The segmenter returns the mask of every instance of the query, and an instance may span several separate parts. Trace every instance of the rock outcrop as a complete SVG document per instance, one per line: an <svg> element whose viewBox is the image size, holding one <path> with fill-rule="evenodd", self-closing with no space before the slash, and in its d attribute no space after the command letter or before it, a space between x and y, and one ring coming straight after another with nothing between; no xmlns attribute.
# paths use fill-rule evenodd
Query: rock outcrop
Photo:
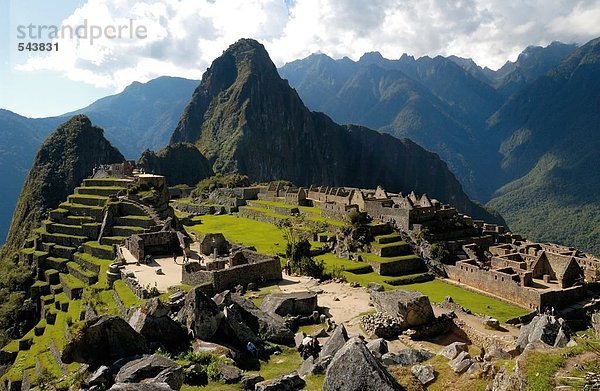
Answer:
<svg viewBox="0 0 600 391"><path fill-rule="evenodd" d="M522 326L517 341L518 348L522 351L525 349L528 344L539 341L553 347L564 347L569 341L570 331L564 320L550 315L537 315L528 325Z"/></svg>
<svg viewBox="0 0 600 391"><path fill-rule="evenodd" d="M112 386L108 391L175 391L168 384L164 383L117 383Z"/></svg>
<svg viewBox="0 0 600 391"><path fill-rule="evenodd" d="M411 372L419 381L422 385L426 385L435 379L435 372L433 366L428 364L424 365L417 364L411 367Z"/></svg>
<svg viewBox="0 0 600 391"><path fill-rule="evenodd" d="M291 293L279 293L267 295L264 299L260 306L260 309L270 314L276 314L280 316L295 315L311 315L317 308L317 294L313 292L295 292Z"/></svg>
<svg viewBox="0 0 600 391"><path fill-rule="evenodd" d="M170 350L181 350L188 341L188 336L185 329L182 328L180 324L176 322L169 317L169 308L165 305L157 298L151 298L143 307L135 309L129 318L129 324L150 343L155 343Z"/></svg>
<svg viewBox="0 0 600 391"><path fill-rule="evenodd" d="M224 315L219 310L214 301L203 293L201 287L194 287L186 296L184 305L177 315L176 319L186 327L188 331L193 337L205 340L210 340L218 330Z"/></svg>
<svg viewBox="0 0 600 391"><path fill-rule="evenodd" d="M220 308L227 307L227 312L230 314L237 312L246 326L255 334L261 338L271 342L291 346L294 344L294 334L287 326L281 316L273 313L268 313L258 308L250 301L237 294L227 292L215 298Z"/></svg>
<svg viewBox="0 0 600 391"><path fill-rule="evenodd" d="M382 292L371 291L371 300L378 311L383 312L399 320L401 325L405 329L421 326L433 321L435 318L431 304L428 297L420 292L405 290L396 290L392 291Z"/></svg>
<svg viewBox="0 0 600 391"><path fill-rule="evenodd" d="M435 355L425 350L421 349L406 348L394 353L390 352L382 355L381 360L386 365L412 365L420 363L430 359Z"/></svg>
<svg viewBox="0 0 600 391"><path fill-rule="evenodd" d="M468 347L466 343L460 342L455 342L448 345L441 350L439 354L445 357L449 360L453 360L456 357L462 352L466 352L468 351Z"/></svg>
<svg viewBox="0 0 600 391"><path fill-rule="evenodd" d="M187 143L177 143L179 144L170 145L157 152L146 150L142 155L138 161L138 165L144 168L146 172L151 172L165 176L170 186L181 184L186 184L190 186L195 186L200 180L214 175L209 162L194 145Z"/></svg>
<svg viewBox="0 0 600 391"><path fill-rule="evenodd" d="M305 381L298 376L298 374L289 374L276 379L266 380L255 384L254 391L292 391L301 389L305 386Z"/></svg>
<svg viewBox="0 0 600 391"><path fill-rule="evenodd" d="M167 383L172 389L177 390L181 388L184 379L183 368L173 361L165 357L157 355L149 355L126 363L119 371L115 378L116 383Z"/></svg>
<svg viewBox="0 0 600 391"><path fill-rule="evenodd" d="M340 348L341 348L345 345L349 338L346 330L344 325L340 323L333 332L329 338L324 344L320 353L320 357L323 358L327 356L334 356Z"/></svg>
<svg viewBox="0 0 600 391"><path fill-rule="evenodd" d="M351 391L374 390L382 391L403 390L396 381L378 361L371 353L360 338L352 338L337 352L327 369L323 387L323 391Z"/></svg>
<svg viewBox="0 0 600 391"><path fill-rule="evenodd" d="M117 360L126 357L147 353L149 348L146 339L138 333L124 320L116 316L103 316L87 321L82 330L78 331L67 344L62 353L61 360L65 363L77 362L91 364L111 364Z"/></svg>

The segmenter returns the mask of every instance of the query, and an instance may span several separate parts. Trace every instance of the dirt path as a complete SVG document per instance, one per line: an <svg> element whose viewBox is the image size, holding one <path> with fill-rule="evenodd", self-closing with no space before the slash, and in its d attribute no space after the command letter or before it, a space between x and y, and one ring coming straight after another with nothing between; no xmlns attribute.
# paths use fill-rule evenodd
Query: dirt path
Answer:
<svg viewBox="0 0 600 391"><path fill-rule="evenodd" d="M353 288L347 283L328 282L320 284L311 278L292 276L284 276L284 279L280 282L279 287L282 292L312 291L318 293L318 306L328 308L333 321L338 324L343 323L351 335L364 334L359 325L361 316L365 313L374 311L374 307L369 306L370 296L366 289L361 287ZM485 327L480 317L457 311L456 314L459 319L473 329L482 334L510 342L515 340L519 333L519 329L508 325L505 330L492 330ZM415 342L403 337L399 340L389 342L390 350L396 350L408 346L424 348L436 352L455 339L451 334L432 341ZM434 312L436 316L450 311L433 305Z"/></svg>

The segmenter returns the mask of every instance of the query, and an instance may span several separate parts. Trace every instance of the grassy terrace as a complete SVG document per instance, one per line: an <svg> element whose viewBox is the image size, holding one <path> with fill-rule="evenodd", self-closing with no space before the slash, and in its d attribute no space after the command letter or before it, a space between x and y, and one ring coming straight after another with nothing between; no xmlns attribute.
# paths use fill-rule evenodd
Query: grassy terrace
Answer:
<svg viewBox="0 0 600 391"><path fill-rule="evenodd" d="M410 260L414 259L419 258L417 255L413 254L391 257L382 257L372 253L360 252L356 254L359 255L365 260L383 263L400 261L403 260Z"/></svg>
<svg viewBox="0 0 600 391"><path fill-rule="evenodd" d="M138 298L125 283L123 280L118 280L114 282L114 289L124 306L127 308L137 307L144 304L146 302Z"/></svg>
<svg viewBox="0 0 600 391"><path fill-rule="evenodd" d="M221 232L232 242L248 246L254 246L260 252L268 254L273 254L280 253L285 251L285 241L280 230L275 227L274 225L245 218L238 217L231 215L211 216L213 215L206 215L192 219L195 223L201 221L203 223L185 228L190 232L198 234Z"/></svg>
<svg viewBox="0 0 600 391"><path fill-rule="evenodd" d="M302 206L295 206L280 202L259 200L252 200L252 204L256 205L260 205L277 207L289 209L295 208L299 209L301 213L305 214L308 220L319 222L323 222L328 224L332 226L341 227L347 225L347 223L343 221L329 218L323 217L320 209L316 207ZM289 216L275 214L271 211L269 211L273 216L285 218ZM260 208L260 211L266 210L266 208Z"/></svg>

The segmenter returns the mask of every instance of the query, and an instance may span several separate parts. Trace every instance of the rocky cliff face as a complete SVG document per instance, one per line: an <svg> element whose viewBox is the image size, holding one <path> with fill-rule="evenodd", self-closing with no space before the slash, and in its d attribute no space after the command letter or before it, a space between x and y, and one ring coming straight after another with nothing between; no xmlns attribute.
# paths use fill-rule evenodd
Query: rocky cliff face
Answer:
<svg viewBox="0 0 600 391"><path fill-rule="evenodd" d="M194 145L187 143L177 143L179 144L170 145L162 149L156 153L148 150L144 152L138 162L139 165L149 172L166 176L169 185L186 184L194 187L199 181L214 174L208 161Z"/></svg>
<svg viewBox="0 0 600 391"><path fill-rule="evenodd" d="M85 115L76 115L58 127L45 141L38 152L20 195L10 228L4 251L8 253L21 247L24 241L29 235L31 230L38 226L49 210L58 206L86 177L90 176L95 165L119 162L124 160L124 156L104 138L103 130L91 124L90 120Z"/></svg>
<svg viewBox="0 0 600 391"><path fill-rule="evenodd" d="M208 69L185 110L170 142L194 142L212 165L215 172L239 172L258 182L276 179L287 179L299 185L319 184L370 187L381 185L390 191L425 192L434 197L457 206L460 210L478 217L497 221L491 215L468 199L457 180L438 156L423 149L406 138L401 140L360 126L340 126L323 113L313 113L306 108L296 92L281 78L263 46L254 40L244 39L233 44Z"/></svg>

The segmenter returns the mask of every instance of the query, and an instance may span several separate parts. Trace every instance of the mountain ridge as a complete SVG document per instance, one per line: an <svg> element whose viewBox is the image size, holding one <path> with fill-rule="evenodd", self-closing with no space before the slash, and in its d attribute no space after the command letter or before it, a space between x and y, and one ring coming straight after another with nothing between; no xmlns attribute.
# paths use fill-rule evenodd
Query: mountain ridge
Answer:
<svg viewBox="0 0 600 391"><path fill-rule="evenodd" d="M338 125L326 115L309 111L287 81L281 78L263 46L254 40L240 40L231 46L208 68L172 136L171 143L184 142L195 143L213 166L215 173L239 172L256 181L286 179L303 186L316 184L375 187L380 184L391 191L426 192L442 201L454 204L462 211L495 220L495 217L470 201L457 181L437 155L426 151L410 140L400 140L364 127L353 125Z"/></svg>

